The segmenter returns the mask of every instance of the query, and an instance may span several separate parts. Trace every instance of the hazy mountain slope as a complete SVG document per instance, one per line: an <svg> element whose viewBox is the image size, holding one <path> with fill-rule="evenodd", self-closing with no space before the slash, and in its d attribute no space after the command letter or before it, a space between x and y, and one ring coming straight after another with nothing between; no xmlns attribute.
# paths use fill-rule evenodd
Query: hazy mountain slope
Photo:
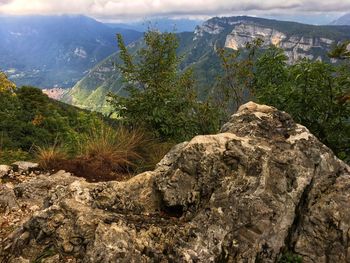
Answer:
<svg viewBox="0 0 350 263"><path fill-rule="evenodd" d="M350 13L349 13L347 14L346 14L337 19L330 23L332 25L350 25Z"/></svg>
<svg viewBox="0 0 350 263"><path fill-rule="evenodd" d="M301 24L293 22L288 22L248 17L230 17L228 18L213 18L207 21L201 26L197 27L194 33L182 33L178 34L180 42L178 53L183 56L183 61L180 68L193 67L201 97L205 97L212 88L215 82L217 75L220 70L220 65L219 60L216 54L216 47L225 47L233 49L243 48L247 42L249 42L258 37L264 40L266 46L273 44L284 49L291 63L301 58L306 58L324 60L328 60L327 53L333 43L350 38L350 26L317 26ZM120 75L113 66L113 62L117 62L118 54L114 54L98 65L87 74L82 80L77 83L65 98L65 101L70 101L71 103L80 107L103 111L109 111L104 96L110 91L122 94L123 90ZM132 47L132 51L137 49L137 45Z"/></svg>
<svg viewBox="0 0 350 263"><path fill-rule="evenodd" d="M0 17L0 69L6 72L17 85L32 85L42 87L72 87L89 69L108 56L117 51L117 47L115 38L115 34L119 32L123 34L127 43L138 39L142 34L133 30L117 29L113 29L93 19L83 16L22 16L18 17Z"/></svg>

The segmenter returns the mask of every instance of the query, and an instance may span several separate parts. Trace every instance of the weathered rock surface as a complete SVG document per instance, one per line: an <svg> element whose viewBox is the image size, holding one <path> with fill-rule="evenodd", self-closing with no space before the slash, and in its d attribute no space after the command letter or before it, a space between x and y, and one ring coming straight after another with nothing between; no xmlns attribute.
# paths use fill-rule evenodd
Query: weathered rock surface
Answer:
<svg viewBox="0 0 350 263"><path fill-rule="evenodd" d="M12 164L12 167L15 172L24 173L29 173L33 171L35 171L39 169L39 164L37 163L28 162L24 161L19 161Z"/></svg>
<svg viewBox="0 0 350 263"><path fill-rule="evenodd" d="M37 259L43 262L251 262L277 262L286 251L302 256L304 262L350 262L350 168L339 160L304 127L294 123L288 114L267 106L248 103L238 111L217 135L197 136L189 142L180 144L167 154L154 171L144 173L124 182L111 182L91 184L62 172L52 176L39 176L5 191L3 195L16 199L14 203L9 202L9 206L20 206L24 203L36 205L38 209L1 243L0 258L4 262L32 262Z"/></svg>
<svg viewBox="0 0 350 263"><path fill-rule="evenodd" d="M7 165L0 165L0 178L4 177L5 176L11 171L11 167Z"/></svg>

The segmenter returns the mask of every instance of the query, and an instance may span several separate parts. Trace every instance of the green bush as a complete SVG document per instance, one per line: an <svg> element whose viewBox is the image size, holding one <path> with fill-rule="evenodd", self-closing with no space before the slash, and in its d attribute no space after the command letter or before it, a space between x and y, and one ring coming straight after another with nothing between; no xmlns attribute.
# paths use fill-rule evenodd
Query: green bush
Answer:
<svg viewBox="0 0 350 263"><path fill-rule="evenodd" d="M333 65L318 61L312 61L305 59L299 61L293 65L287 65L287 59L282 50L275 48L269 48L257 61L255 71L255 76L254 93L258 102L274 106L291 114L295 121L304 125L317 137L325 144L331 148L339 157L345 160L349 160L350 156L350 102L340 100L345 93L349 86L350 67L339 66ZM348 83L344 82L345 79Z"/></svg>
<svg viewBox="0 0 350 263"><path fill-rule="evenodd" d="M218 128L218 118L213 113L216 109L206 102L198 102L194 79L191 70L186 70L179 73L179 66L180 58L176 55L176 50L178 46L178 40L175 34L169 33L161 33L154 31L150 31L145 34L144 41L146 42L144 47L140 49L136 58L132 57L125 46L121 35L118 35L118 43L121 51L120 56L124 64L118 65L118 69L121 71L129 93L127 97L123 97L111 94L109 100L124 123L129 126L134 127L144 127L163 140L183 141L193 137L194 135L215 132Z"/></svg>
<svg viewBox="0 0 350 263"><path fill-rule="evenodd" d="M291 252L287 252L285 253L284 253L278 261L278 263L301 263L303 262L302 257L298 255Z"/></svg>

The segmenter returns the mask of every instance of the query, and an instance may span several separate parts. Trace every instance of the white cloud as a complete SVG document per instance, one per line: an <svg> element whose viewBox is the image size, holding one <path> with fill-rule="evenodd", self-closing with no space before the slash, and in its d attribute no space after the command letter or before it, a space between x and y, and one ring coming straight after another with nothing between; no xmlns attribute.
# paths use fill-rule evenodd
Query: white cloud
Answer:
<svg viewBox="0 0 350 263"><path fill-rule="evenodd" d="M239 0L158 0L0 0L0 14L84 14L92 16L96 18L105 19L141 18L147 16L207 16L225 14L291 14L308 13L312 14L320 12L337 12L341 13L350 11L350 0L283 0Z"/></svg>

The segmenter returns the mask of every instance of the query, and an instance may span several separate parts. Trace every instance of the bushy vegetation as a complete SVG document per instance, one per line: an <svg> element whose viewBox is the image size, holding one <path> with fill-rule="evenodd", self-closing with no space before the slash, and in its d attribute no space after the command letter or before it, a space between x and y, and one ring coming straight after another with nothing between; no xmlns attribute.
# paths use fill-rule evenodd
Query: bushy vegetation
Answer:
<svg viewBox="0 0 350 263"><path fill-rule="evenodd" d="M179 43L175 34L169 33L162 33L155 31L150 31L145 34L145 46L141 48L135 58L130 54L124 43L121 35L118 35L118 41L122 63L117 65L123 76L125 82L127 86L128 96L126 97L110 94L110 101L121 118L126 125L134 127L143 127L151 132L157 137L163 140L182 141L193 137L194 135L215 132L218 126L218 122L215 117L215 109L207 102L198 102L194 78L191 69L179 72L179 64L181 59L177 56L176 51Z"/></svg>
<svg viewBox="0 0 350 263"><path fill-rule="evenodd" d="M137 172L141 172L147 169L153 169L174 143L165 143L154 137L152 133L146 132L138 128L126 128L116 121L106 118L99 114L82 110L50 99L39 89L32 87L26 87L16 88L14 84L6 78L5 74L1 74L0 87L0 163L8 164L20 160L33 160L38 162L44 170L55 170L64 169L86 178L91 181L121 179Z"/></svg>
<svg viewBox="0 0 350 263"><path fill-rule="evenodd" d="M97 114L82 111L68 105L51 100L38 89L31 87L22 87L17 89L0 91L0 146L3 151L17 149L28 152L32 150L36 146L42 147L48 145L52 145L56 142L63 142L68 145L73 144L78 140L82 133L86 132L93 123L101 121Z"/></svg>
<svg viewBox="0 0 350 263"><path fill-rule="evenodd" d="M350 105L349 101L350 73L350 65L347 59L348 53L345 45L341 44L333 49L330 53L331 57L345 60L341 63L329 64L324 62L302 59L292 65L288 64L288 59L282 50L273 46L264 50L259 49L261 42L249 43L245 51L221 51L222 63L224 71L218 90L223 90L223 100L236 102L236 108L245 100L249 93L251 98L259 103L270 105L291 114L295 121L304 125L325 144L333 150L337 156L350 162Z"/></svg>

